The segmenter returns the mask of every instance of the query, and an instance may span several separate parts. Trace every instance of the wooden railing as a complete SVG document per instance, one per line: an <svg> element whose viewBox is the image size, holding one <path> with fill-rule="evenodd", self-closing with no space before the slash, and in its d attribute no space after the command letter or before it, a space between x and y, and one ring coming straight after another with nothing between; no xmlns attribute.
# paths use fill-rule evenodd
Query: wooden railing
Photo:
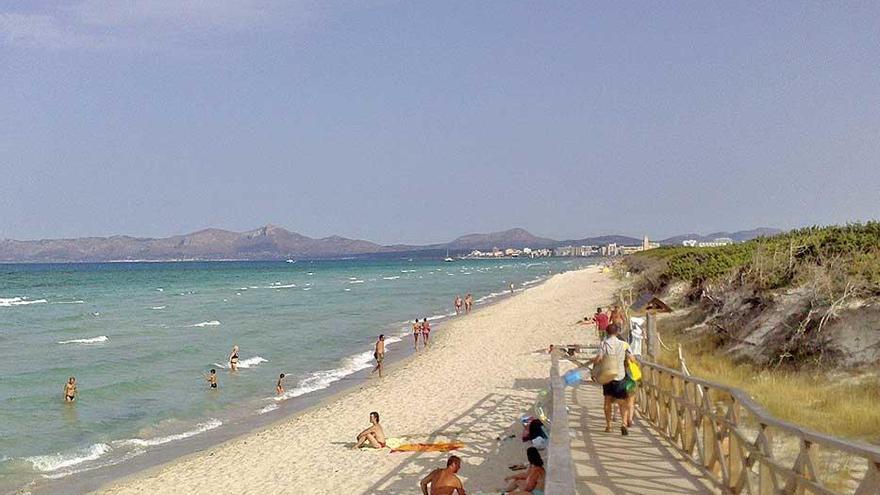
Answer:
<svg viewBox="0 0 880 495"><path fill-rule="evenodd" d="M864 443L845 440L808 430L775 418L757 404L743 391L699 378L643 360L642 365L643 378L638 394L638 407L642 419L651 423L659 433L670 441L684 457L701 469L724 493L759 495L880 495L880 448Z"/></svg>
<svg viewBox="0 0 880 495"><path fill-rule="evenodd" d="M575 495L575 480L573 463L571 453L571 441L568 416L566 405L564 384L559 372L559 364L560 350L552 350L551 355L550 384L552 401L550 421L550 436L547 451L547 472L545 482L545 495Z"/></svg>

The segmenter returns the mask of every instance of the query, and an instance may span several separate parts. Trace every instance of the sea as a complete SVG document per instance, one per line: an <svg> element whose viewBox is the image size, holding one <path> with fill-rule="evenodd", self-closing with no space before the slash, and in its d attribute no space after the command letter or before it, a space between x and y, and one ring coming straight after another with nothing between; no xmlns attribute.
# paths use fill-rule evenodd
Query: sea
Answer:
<svg viewBox="0 0 880 495"><path fill-rule="evenodd" d="M292 400L306 406L372 368L372 348L378 334L385 334L389 357L411 353L410 326L413 319L428 318L439 333L444 319L454 318L453 297L472 292L477 308L506 296L512 283L516 291L525 290L556 273L580 268L592 262L586 259L540 258L534 259L462 260L450 263L432 259L368 259L280 262L193 262L0 265L0 493L36 489L57 480L88 477L92 473L112 471L112 466L139 465L153 453L176 445L175 455L203 446L209 437L219 440L292 411L284 405ZM76 376L79 394L74 404L63 402L63 387L69 376ZM228 357L233 345L239 346L240 370L229 371ZM210 390L203 375L213 368L218 372L219 389ZM277 397L274 386L280 373L285 373L286 393Z"/></svg>

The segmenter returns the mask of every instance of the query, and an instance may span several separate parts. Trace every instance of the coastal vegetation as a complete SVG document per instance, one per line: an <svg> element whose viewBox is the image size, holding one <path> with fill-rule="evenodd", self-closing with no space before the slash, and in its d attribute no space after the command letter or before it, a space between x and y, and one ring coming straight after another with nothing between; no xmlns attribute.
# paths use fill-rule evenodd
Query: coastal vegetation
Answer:
<svg viewBox="0 0 880 495"><path fill-rule="evenodd" d="M685 247L664 247L633 254L624 260L624 268L633 274L633 291L658 293L678 311L659 320L661 334L669 350L681 345L692 373L747 390L770 411L781 418L827 433L880 442L880 414L874 406L880 398L880 379L875 369L880 350L880 221L840 226L810 227L738 244L707 248ZM678 364L677 352L666 350L659 359L671 367Z"/></svg>

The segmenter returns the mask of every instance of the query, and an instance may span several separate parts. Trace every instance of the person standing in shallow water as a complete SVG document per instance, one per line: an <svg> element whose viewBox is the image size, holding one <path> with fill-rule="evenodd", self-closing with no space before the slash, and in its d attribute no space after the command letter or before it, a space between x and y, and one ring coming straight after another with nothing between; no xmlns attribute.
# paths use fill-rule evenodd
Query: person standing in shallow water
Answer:
<svg viewBox="0 0 880 495"><path fill-rule="evenodd" d="M211 369L209 374L204 375L207 382L209 383L209 387L212 389L217 389L218 387L217 375L216 374L216 369Z"/></svg>
<svg viewBox="0 0 880 495"><path fill-rule="evenodd" d="M277 381L276 386L276 394L281 396L284 392L283 381L285 377L285 373L281 373Z"/></svg>
<svg viewBox="0 0 880 495"><path fill-rule="evenodd" d="M64 402L74 402L76 398L77 390L76 379L72 375L68 380L64 387Z"/></svg>
<svg viewBox="0 0 880 495"><path fill-rule="evenodd" d="M468 313L471 311L473 304L473 298L471 293L468 293L465 298L464 303L465 308L465 312Z"/></svg>
<svg viewBox="0 0 880 495"><path fill-rule="evenodd" d="M238 369L239 357L239 347L235 344L230 354L228 359L230 366L230 371L235 371Z"/></svg>
<svg viewBox="0 0 880 495"><path fill-rule="evenodd" d="M462 308L462 299L460 295L457 295L454 301L454 305L456 314L457 315L461 314Z"/></svg>

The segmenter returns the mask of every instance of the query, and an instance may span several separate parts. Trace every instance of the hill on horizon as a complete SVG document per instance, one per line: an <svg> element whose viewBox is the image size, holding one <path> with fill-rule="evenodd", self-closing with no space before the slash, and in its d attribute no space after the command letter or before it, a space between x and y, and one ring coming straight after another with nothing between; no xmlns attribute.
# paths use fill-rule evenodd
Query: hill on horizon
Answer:
<svg viewBox="0 0 880 495"><path fill-rule="evenodd" d="M164 238L145 238L123 235L117 236L19 241L10 239L0 240L0 262L83 262L130 261L221 260L280 260L290 258L331 258L363 255L450 250L456 252L502 248L550 248L563 245L599 245L614 243L630 245L641 244L643 239L620 235L610 235L563 241L536 236L521 227L497 232L466 234L446 243L427 245L383 245L369 241L336 236L313 238L270 224L257 229L241 232L212 228ZM700 236L694 234L670 238L659 242L665 244L679 244L681 238L713 239L717 237L730 237L738 241L781 232L776 229L761 228L752 230L730 233L723 232Z"/></svg>

